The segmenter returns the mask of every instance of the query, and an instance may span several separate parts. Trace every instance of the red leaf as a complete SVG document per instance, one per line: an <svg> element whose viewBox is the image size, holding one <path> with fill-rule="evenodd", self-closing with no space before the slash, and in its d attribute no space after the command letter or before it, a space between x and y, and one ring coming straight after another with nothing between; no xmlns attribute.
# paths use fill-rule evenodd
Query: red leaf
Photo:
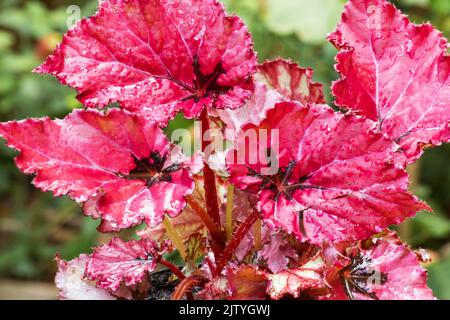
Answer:
<svg viewBox="0 0 450 320"><path fill-rule="evenodd" d="M286 270L276 274L268 275L270 281L268 289L268 293L272 299L278 300L282 298L286 295L290 295L295 298L298 298L303 291L314 289L320 289L325 287L322 274L323 264L322 260L318 257L299 268Z"/></svg>
<svg viewBox="0 0 450 320"><path fill-rule="evenodd" d="M106 290L100 288L96 288L94 283L90 283L87 279L83 279L86 265L88 259L88 255L82 255L78 258L70 261L64 261L57 256L56 259L58 267L58 271L55 278L55 282L58 289L60 290L59 295L59 299L64 300L113 300L117 299Z"/></svg>
<svg viewBox="0 0 450 320"><path fill-rule="evenodd" d="M275 233L273 232L269 234L267 242L258 254L258 257L266 262L268 267L271 272L277 273L287 269L290 259L294 259L298 258L295 250L289 244L286 235L282 232Z"/></svg>
<svg viewBox="0 0 450 320"><path fill-rule="evenodd" d="M203 290L195 294L195 300L226 300L229 296L228 280L223 275L222 277L218 277L205 284Z"/></svg>
<svg viewBox="0 0 450 320"><path fill-rule="evenodd" d="M341 23L336 31L330 35L329 39L340 51L337 57L337 69L342 78L334 84L333 91L338 105L355 111L377 122L378 128L400 144L411 162L417 159L426 145L437 145L450 140L450 72L450 59L446 54L448 44L445 38L429 24L415 25L389 2L384 0L352 0L346 6Z"/></svg>
<svg viewBox="0 0 450 320"><path fill-rule="evenodd" d="M376 239L375 245L371 248L366 250L362 249L353 257L350 265L341 271L340 281L336 281L333 285L334 294L330 299L348 299L365 300L369 299L386 300L431 300L435 299L431 290L427 285L427 274L424 268L421 266L416 254L410 250L407 246L398 241L393 241L385 239Z"/></svg>
<svg viewBox="0 0 450 320"><path fill-rule="evenodd" d="M255 78L258 82L263 83L271 90L275 90L287 99L297 101L303 104L314 103L320 104L325 102L322 84L312 82L313 70L308 68L306 69L291 61L280 59L271 61L268 61L258 67L258 71L255 75Z"/></svg>
<svg viewBox="0 0 450 320"><path fill-rule="evenodd" d="M7 139L9 146L21 151L15 162L24 173L36 175L33 183L39 188L45 191L53 191L56 196L68 195L79 202L87 202L84 213L103 220L102 231L115 231L137 225L144 221L151 226L156 226L163 220L165 212L174 218L184 209L186 203L184 196L192 192L194 184L184 158L178 149L173 149L161 130L141 117L117 109L113 109L105 115L96 111L75 111L63 120L35 119L0 124L0 135Z"/></svg>
<svg viewBox="0 0 450 320"><path fill-rule="evenodd" d="M141 0L101 0L98 13L92 17L81 21L65 35L62 43L43 65L36 69L37 72L51 74L57 77L61 82L77 89L79 93L78 99L88 107L104 107L113 102L118 102L125 108L131 111L145 114L163 125L179 111L183 111L186 117L193 118L199 116L204 106L235 109L243 105L246 99L251 96L253 89L251 75L256 69L256 56L254 52L251 36L243 22L235 16L227 16L222 5L215 0L180 0L176 1L164 0L153 1Z"/></svg>
<svg viewBox="0 0 450 320"><path fill-rule="evenodd" d="M274 107L276 103L284 101L283 97L277 92L273 90L269 90L265 84L260 83L256 83L253 96L251 97L243 107L235 110L217 110L217 113L212 113L213 115L217 115L226 126L226 133L225 137L233 142L237 135L245 125L253 124L254 125L259 125L266 117L267 112Z"/></svg>
<svg viewBox="0 0 450 320"><path fill-rule="evenodd" d="M280 59L266 62L258 67L258 72L254 75L255 83L255 90L253 96L242 108L235 110L217 110L217 114L225 124L228 130L234 131L227 134L227 138L234 140L238 132L246 125L252 124L259 125L266 117L268 111L274 108L275 104L281 102L288 100L295 100L303 104L312 103L325 103L322 85L312 81L313 70L309 69L305 69L292 62L285 60Z"/></svg>
<svg viewBox="0 0 450 320"><path fill-rule="evenodd" d="M120 238L113 238L109 244L96 248L94 252L87 262L85 274L89 280L96 281L99 288L106 289L115 292L123 283L128 287L136 285L143 281L147 274L153 272L156 268L162 255L168 252L168 243L164 243L160 248L154 241L145 239L138 241L123 242Z"/></svg>
<svg viewBox="0 0 450 320"><path fill-rule="evenodd" d="M372 123L359 117L342 115L325 106L313 105L307 107L291 102L286 102L269 111L267 119L258 126L247 126L238 141L237 151L232 149L227 158L232 183L238 187L259 194L258 208L269 225L275 228L281 228L303 240L307 239L320 245L324 239L334 242L363 239L379 232L389 225L397 224L421 210L430 208L407 191L408 177L403 168L405 160L403 156L397 152L397 146L374 131ZM279 149L275 146L274 141L267 145L261 137L257 142L248 143L244 137L248 130L261 130L268 129L267 137L277 130L279 134ZM275 153L276 159L271 159L280 166L278 172L272 175L264 175L263 169L267 168L259 158L255 165L252 158L256 154L265 153L268 148Z"/></svg>
<svg viewBox="0 0 450 320"><path fill-rule="evenodd" d="M257 270L252 266L242 266L235 270L228 270L227 273L228 284L231 291L231 295L230 300L264 300L266 297L266 291L268 283L267 277L264 273Z"/></svg>

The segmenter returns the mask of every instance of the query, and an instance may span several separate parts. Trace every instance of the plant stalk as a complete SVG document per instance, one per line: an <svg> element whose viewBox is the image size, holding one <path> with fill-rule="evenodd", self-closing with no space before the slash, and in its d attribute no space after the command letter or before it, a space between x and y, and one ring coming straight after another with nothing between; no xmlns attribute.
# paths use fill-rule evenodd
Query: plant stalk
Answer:
<svg viewBox="0 0 450 320"><path fill-rule="evenodd" d="M196 276L189 276L191 277L184 278L177 287L174 292L172 296L172 300L180 300L188 293L190 289L197 285L201 283L201 279Z"/></svg>
<svg viewBox="0 0 450 320"><path fill-rule="evenodd" d="M226 217L226 227L227 241L230 241L232 237L233 231L233 217L234 193L234 189L233 185L229 184L231 185L228 188L227 196Z"/></svg>
<svg viewBox="0 0 450 320"><path fill-rule="evenodd" d="M187 201L189 205L196 213L200 218L208 230L210 234L212 241L211 243L213 251L216 256L219 256L223 250L225 246L224 236L212 219L201 205L192 197L187 197Z"/></svg>
<svg viewBox="0 0 450 320"><path fill-rule="evenodd" d="M220 214L217 193L216 179L214 171L210 168L208 163L204 160L204 181L205 195L208 215L211 217L217 226L220 226ZM201 116L202 126L202 152L206 152L207 147L209 146L209 142L205 138L205 133L210 131L210 123L207 108L205 107L203 111ZM209 156L205 154L205 157Z"/></svg>
<svg viewBox="0 0 450 320"><path fill-rule="evenodd" d="M260 251L262 248L262 226L261 219L258 218L254 224L254 246L256 251Z"/></svg>
<svg viewBox="0 0 450 320"><path fill-rule="evenodd" d="M180 269L170 262L164 259L162 259L158 262L161 264L165 266L170 269L173 273L175 275L181 280L185 279L186 277L181 271Z"/></svg>
<svg viewBox="0 0 450 320"><path fill-rule="evenodd" d="M238 247L247 233L248 233L254 224L259 218L259 214L257 210L254 210L238 228L231 239L217 263L215 272L216 276L220 275L223 269L226 265L233 257Z"/></svg>

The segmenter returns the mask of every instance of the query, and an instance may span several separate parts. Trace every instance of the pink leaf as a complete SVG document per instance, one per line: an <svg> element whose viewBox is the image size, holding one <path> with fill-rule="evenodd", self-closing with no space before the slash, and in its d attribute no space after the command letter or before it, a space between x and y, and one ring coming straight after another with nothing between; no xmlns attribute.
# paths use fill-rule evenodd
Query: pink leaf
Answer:
<svg viewBox="0 0 450 320"><path fill-rule="evenodd" d="M254 94L243 107L235 110L217 110L216 114L226 126L226 133L225 137L233 142L237 135L245 125L251 124L258 125L265 119L267 112L275 106L275 104L284 100L282 96L277 92L273 90L269 90L265 84L257 82L255 85Z"/></svg>
<svg viewBox="0 0 450 320"><path fill-rule="evenodd" d="M441 144L450 140L450 58L445 54L449 45L444 37L429 24L415 25L389 2L384 0L351 0L346 6L341 23L335 32L330 35L329 39L340 51L337 57L337 70L341 75L341 79L334 84L333 91L338 105L355 111L377 122L379 129L401 145L411 163L421 155L424 146Z"/></svg>
<svg viewBox="0 0 450 320"><path fill-rule="evenodd" d="M78 258L70 261L65 261L56 256L56 260L58 265L58 271L55 278L55 282L58 289L60 290L59 295L59 299L64 300L113 300L117 299L106 290L95 287L95 283L92 283L84 278L84 273L88 257L87 255L82 255Z"/></svg>
<svg viewBox="0 0 450 320"><path fill-rule="evenodd" d="M291 61L280 59L268 61L258 67L258 72L254 75L257 82L264 83L268 89L276 91L284 97L290 100L301 102L302 104L315 103L320 104L325 102L322 84L312 82L313 70L308 68L306 69Z"/></svg>
<svg viewBox="0 0 450 320"><path fill-rule="evenodd" d="M173 217L178 215L184 208L186 204L184 196L192 192L194 184L185 159L177 148L173 148L160 129L143 118L118 109L112 109L105 115L96 111L75 111L63 120L35 119L0 124L0 135L6 139L9 146L20 151L20 155L16 159L17 166L26 174L35 174L34 185L45 191L53 191L56 196L67 195L79 202L86 202L85 213L94 217L103 219L102 231L115 231L137 225L144 221L154 227L162 221L165 213Z"/></svg>
<svg viewBox="0 0 450 320"><path fill-rule="evenodd" d="M315 289L320 289L325 287L322 274L323 264L322 260L319 257L307 263L303 266L295 269L290 269L274 274L268 275L269 281L268 293L272 299L278 300L282 298L286 295L290 295L295 298L299 298L301 293L308 290Z"/></svg>
<svg viewBox="0 0 450 320"><path fill-rule="evenodd" d="M106 289L114 292L119 289L122 283L128 287L136 285L142 282L148 273L153 272L156 268L162 255L168 252L168 243L164 243L160 248L154 241L145 239L138 241L123 242L120 238L113 238L109 244L96 248L94 252L87 262L85 274L89 280L96 281L99 288Z"/></svg>
<svg viewBox="0 0 450 320"><path fill-rule="evenodd" d="M435 299L431 290L427 285L427 274L424 268L421 266L416 254L410 250L407 246L398 241L389 241L385 239L376 239L375 245L369 249L361 249L360 252L353 257L351 264L341 271L341 281L334 282L334 295L331 299L351 299L364 300L368 299L387 300L431 300Z"/></svg>
<svg viewBox="0 0 450 320"><path fill-rule="evenodd" d="M274 108L275 104L287 100L292 100L300 102L303 104L312 103L325 103L322 85L312 81L313 70L309 69L305 69L292 62L286 60L278 59L279 60L268 61L258 67L258 72L254 75L255 81L255 90L253 96L242 108L235 110L217 110L217 114L225 124L228 130L234 131L227 134L227 138L234 140L238 132L246 125L252 124L259 125L265 118L267 113L270 109Z"/></svg>
<svg viewBox="0 0 450 320"><path fill-rule="evenodd" d="M286 102L269 111L267 119L258 126L247 126L238 141L237 151L233 150L226 156L232 183L239 188L259 194L258 208L269 225L274 228L281 228L303 240L309 240L320 245L324 239L334 242L363 239L379 232L389 225L397 224L421 210L430 208L408 192L408 177L403 168L405 159L397 150L397 146L374 131L373 123L359 117L339 114L327 106L313 105L305 107L293 102ZM267 136L276 131L279 135L279 144L261 138L250 143L243 138L249 130L256 130L256 136L260 137L261 130L269 130ZM268 167L260 158L254 159L255 154L266 154L268 147L275 157L272 161L278 164L278 172L269 175L262 170Z"/></svg>
<svg viewBox="0 0 450 320"><path fill-rule="evenodd" d="M178 111L183 111L186 117L193 118L199 116L204 106L235 109L243 105L246 99L251 96L253 89L251 77L256 67L256 56L254 52L251 36L243 22L235 16L227 16L222 5L215 0L180 0L176 1L164 0L153 1L141 0L106 0L100 2L99 10L95 16L81 21L65 35L62 43L43 65L37 68L36 72L51 74L57 77L61 82L77 89L79 93L78 99L88 107L104 107L113 102L119 102L121 106L131 111L144 114L164 126Z"/></svg>
<svg viewBox="0 0 450 320"><path fill-rule="evenodd" d="M258 254L259 258L264 260L267 264L267 266L273 273L277 273L287 269L290 259L294 259L298 258L295 250L289 244L285 234L282 232L274 233L272 232L269 236L267 242L262 249Z"/></svg>

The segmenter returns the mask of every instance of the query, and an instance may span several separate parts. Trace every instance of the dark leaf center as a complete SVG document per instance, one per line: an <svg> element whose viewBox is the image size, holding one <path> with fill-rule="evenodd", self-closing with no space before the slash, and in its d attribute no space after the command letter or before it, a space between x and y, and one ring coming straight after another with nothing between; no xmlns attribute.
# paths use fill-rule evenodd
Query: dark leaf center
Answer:
<svg viewBox="0 0 450 320"><path fill-rule="evenodd" d="M123 178L133 180L140 180L145 181L147 186L150 187L157 183L164 181L168 182L172 182L172 174L180 169L180 165L176 164L166 167L165 166L167 159L167 155L162 156L156 152L152 152L148 158L142 159L140 160L136 158L134 159L136 165L134 169L130 172L131 173Z"/></svg>
<svg viewBox="0 0 450 320"><path fill-rule="evenodd" d="M362 294L374 300L378 300L378 298L371 288L372 285L383 285L387 283L388 279L388 274L378 272L371 267L372 260L359 253L352 261L352 263L341 271L340 276L341 281L343 284L347 295L351 300L355 300L354 294L357 293Z"/></svg>

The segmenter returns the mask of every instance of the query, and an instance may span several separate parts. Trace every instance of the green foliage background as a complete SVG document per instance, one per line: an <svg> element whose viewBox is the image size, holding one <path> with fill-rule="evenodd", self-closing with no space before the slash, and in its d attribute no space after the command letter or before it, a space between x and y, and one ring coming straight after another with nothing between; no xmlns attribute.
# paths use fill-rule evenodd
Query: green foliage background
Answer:
<svg viewBox="0 0 450 320"><path fill-rule="evenodd" d="M56 199L35 189L30 183L31 178L19 173L11 159L15 154L1 145L0 157L0 278L51 280L54 274L53 256L57 250L67 259L75 257L81 252L88 252L95 243L103 241L96 231L97 222L82 217L80 207L64 197ZM58 84L54 78L36 75L31 72L52 50L67 29L68 5L80 5L82 16L87 16L95 12L97 2L93 0L81 1L48 0L40 1L1 0L0 5L0 121L44 116L61 117L80 105L75 98L75 91ZM297 61L303 66L314 68L315 80L324 83L329 103L333 102L329 92L330 83L338 77L333 68L336 51L325 39L327 33L333 29L339 19L344 1L338 0L225 0L228 9L244 18L254 35L255 45L261 61L279 56ZM402 238L414 246L432 249L435 262L429 265L430 283L438 297L450 300L450 146L442 147L427 151L420 164L410 170L416 181L411 187L436 210L434 214L422 214L399 228ZM398 0L393 2L418 23L430 20L448 39L450 35L450 0Z"/></svg>

